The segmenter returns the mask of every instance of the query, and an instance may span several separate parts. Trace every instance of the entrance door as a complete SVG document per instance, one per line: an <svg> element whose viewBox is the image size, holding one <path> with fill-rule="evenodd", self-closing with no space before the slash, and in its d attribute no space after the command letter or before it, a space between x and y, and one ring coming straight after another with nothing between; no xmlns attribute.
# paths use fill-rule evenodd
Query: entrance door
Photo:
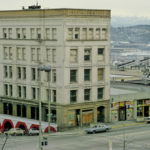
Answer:
<svg viewBox="0 0 150 150"><path fill-rule="evenodd" d="M123 121L126 120L126 108L124 107L120 107L119 110L119 121Z"/></svg>
<svg viewBox="0 0 150 150"><path fill-rule="evenodd" d="M149 106L144 106L144 117L149 117Z"/></svg>
<svg viewBox="0 0 150 150"><path fill-rule="evenodd" d="M105 117L104 113L105 107L103 106L101 106L97 108L97 122L104 122L105 121Z"/></svg>

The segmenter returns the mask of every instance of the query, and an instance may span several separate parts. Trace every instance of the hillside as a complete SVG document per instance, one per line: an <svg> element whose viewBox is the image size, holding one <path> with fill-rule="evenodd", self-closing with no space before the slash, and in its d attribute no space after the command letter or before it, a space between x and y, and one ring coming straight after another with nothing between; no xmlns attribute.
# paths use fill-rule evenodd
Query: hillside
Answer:
<svg viewBox="0 0 150 150"><path fill-rule="evenodd" d="M137 26L121 27L111 27L111 40L114 41L125 41L133 43L150 43L150 25L135 25Z"/></svg>

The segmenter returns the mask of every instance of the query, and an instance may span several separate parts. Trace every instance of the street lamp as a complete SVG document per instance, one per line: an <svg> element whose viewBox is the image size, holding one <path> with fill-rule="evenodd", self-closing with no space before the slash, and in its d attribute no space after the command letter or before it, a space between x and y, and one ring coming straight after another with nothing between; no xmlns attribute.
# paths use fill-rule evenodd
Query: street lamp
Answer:
<svg viewBox="0 0 150 150"><path fill-rule="evenodd" d="M51 116L50 103L50 91L48 90L48 133L50 133L50 120ZM50 88L50 75L51 67L49 66L45 66L45 72L49 73L48 74L48 83L49 81L48 85L48 89L51 89Z"/></svg>
<svg viewBox="0 0 150 150"><path fill-rule="evenodd" d="M39 150L42 150L41 143L41 137L42 139L41 131L42 133L41 126L41 120L42 122L41 115L41 88L40 86L39 93L40 91L39 98ZM42 65L38 67L38 71L43 71L48 72L48 77L51 69L51 67L49 66L44 66ZM49 97L48 104L48 114L50 114L50 99ZM50 124L50 117L48 117L48 133L50 130L50 126L49 128ZM50 84L50 81L49 82ZM50 88L50 85L49 86Z"/></svg>

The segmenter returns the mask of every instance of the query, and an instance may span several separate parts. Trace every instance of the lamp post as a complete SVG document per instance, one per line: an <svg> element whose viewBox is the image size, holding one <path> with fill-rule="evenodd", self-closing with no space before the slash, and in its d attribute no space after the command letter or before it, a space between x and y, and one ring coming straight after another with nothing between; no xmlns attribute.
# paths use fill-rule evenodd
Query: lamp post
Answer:
<svg viewBox="0 0 150 150"><path fill-rule="evenodd" d="M41 123L42 119L41 116L42 112L41 114L41 85L39 91L40 92L39 97L39 150L42 150L41 141L42 143L41 138L42 140L42 135L41 132L42 134ZM38 71L44 71L49 73L51 69L51 67L49 66L44 66L42 65L38 67ZM49 103L48 107L49 109L48 108L50 114L50 100L49 98ZM50 117L49 119L48 122L49 120L48 125L50 125ZM41 82L41 79L40 80Z"/></svg>
<svg viewBox="0 0 150 150"><path fill-rule="evenodd" d="M50 91L48 90L48 133L50 133L50 120L51 116L50 103ZM51 67L49 66L45 66L45 72L49 73L48 74L48 89L51 89L50 88L50 75Z"/></svg>

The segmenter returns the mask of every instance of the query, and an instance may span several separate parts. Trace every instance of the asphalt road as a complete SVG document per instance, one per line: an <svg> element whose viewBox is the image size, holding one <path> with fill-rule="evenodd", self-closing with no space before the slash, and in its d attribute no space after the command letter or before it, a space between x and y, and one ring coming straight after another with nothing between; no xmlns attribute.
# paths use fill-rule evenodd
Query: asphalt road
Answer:
<svg viewBox="0 0 150 150"><path fill-rule="evenodd" d="M147 125L143 125L132 127L126 127L118 129L115 129L109 132L104 133L90 134L83 134L83 131L81 131L81 134L68 134L70 135L65 134L49 136L48 139L48 145L43 147L43 150L150 150L150 124L145 124ZM38 136L10 136L8 139L5 147L4 150L38 150L38 143L39 139ZM5 136L0 136L0 149L2 149L2 144L5 140Z"/></svg>

